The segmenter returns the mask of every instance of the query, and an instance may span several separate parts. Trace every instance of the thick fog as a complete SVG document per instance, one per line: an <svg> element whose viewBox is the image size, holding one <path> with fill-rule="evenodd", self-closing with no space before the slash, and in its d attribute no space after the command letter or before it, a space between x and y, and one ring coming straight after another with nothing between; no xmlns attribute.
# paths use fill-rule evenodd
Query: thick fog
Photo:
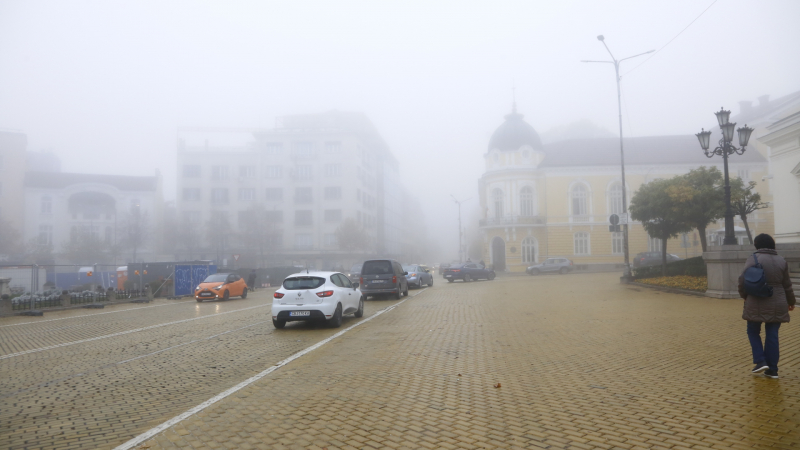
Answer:
<svg viewBox="0 0 800 450"><path fill-rule="evenodd" d="M25 132L30 150L48 149L60 157L63 171L151 176L157 168L164 177L164 199L176 199L176 144L178 127L272 127L277 116L334 110L363 112L371 119L397 158L405 185L418 199L431 234L456 257L457 209L450 195L469 200L463 204L463 221L476 231L478 187L489 137L510 111L514 96L518 110L543 138L560 135L574 122L583 121L608 136L618 136L616 87L611 64L582 64L580 60L608 60L608 55L596 36L602 34L618 59L653 49L658 52L622 63L624 133L629 137L694 133L715 123L712 113L722 105L737 112L737 102L768 94L774 98L799 90L800 68L796 45L800 40L800 1L682 0L667 2L615 1L369 2L335 1L260 2L228 1L45 2L25 0L0 2L0 128Z"/></svg>

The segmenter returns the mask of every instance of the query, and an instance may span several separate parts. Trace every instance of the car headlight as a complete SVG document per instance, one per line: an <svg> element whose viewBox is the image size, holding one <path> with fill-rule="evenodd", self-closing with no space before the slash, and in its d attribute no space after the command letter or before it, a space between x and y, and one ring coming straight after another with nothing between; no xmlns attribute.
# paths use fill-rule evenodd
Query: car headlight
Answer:
<svg viewBox="0 0 800 450"><path fill-rule="evenodd" d="M221 284L213 288L216 290L219 290L220 289L225 285L223 284Z"/></svg>
<svg viewBox="0 0 800 450"><path fill-rule="evenodd" d="M201 290L201 286L199 284L195 289L195 291L197 291Z"/></svg>

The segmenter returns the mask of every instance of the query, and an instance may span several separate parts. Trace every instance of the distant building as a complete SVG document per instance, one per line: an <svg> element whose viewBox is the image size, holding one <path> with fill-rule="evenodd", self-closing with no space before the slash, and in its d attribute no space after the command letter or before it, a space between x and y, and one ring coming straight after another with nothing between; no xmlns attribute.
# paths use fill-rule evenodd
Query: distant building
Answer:
<svg viewBox="0 0 800 450"><path fill-rule="evenodd" d="M61 172L61 160L57 155L49 151L26 151L26 160L27 170L39 172Z"/></svg>
<svg viewBox="0 0 800 450"><path fill-rule="evenodd" d="M24 199L23 190L26 165L27 136L23 133L11 131L0 131L0 175L0 212L0 220L7 221L11 227L21 233L24 225Z"/></svg>
<svg viewBox="0 0 800 450"><path fill-rule="evenodd" d="M368 236L367 246L357 252L366 255L400 256L401 250L401 220L403 195L395 158L368 118L364 114L333 111L326 113L280 117L276 128L243 130L186 128L179 130L177 211L183 227L190 229L200 243L197 249L191 250L192 242L186 242L183 251L196 253L185 256L216 259L220 265L233 265L234 255L247 255L249 265L307 265L325 269L351 262L352 252L344 250L338 241L337 230L347 219L352 219ZM256 237L256 243L265 247L257 250L246 238L253 215L264 215L264 224L259 224L259 229L269 228L267 236Z"/></svg>
<svg viewBox="0 0 800 450"><path fill-rule="evenodd" d="M132 262L132 249L127 247L123 232L129 230L134 220L142 226L142 243L137 249L136 261L153 261L159 244L157 228L160 223L162 203L162 183L160 174L151 177L42 172L29 172L24 174L25 234L26 242L34 242L43 246L51 246L57 262L64 262L64 245L84 234L92 235L109 253L112 248L119 248L116 257L110 256L109 260L114 259L118 262ZM81 264L92 264L99 261L82 261Z"/></svg>
<svg viewBox="0 0 800 450"><path fill-rule="evenodd" d="M567 257L582 270L622 268L623 260L623 234L608 232L609 216L623 212L619 138L572 139L543 145L537 133L514 108L492 135L484 158L486 169L478 184L483 219L479 223L484 241L484 260L493 263L497 270L520 271L549 257ZM628 204L639 186L658 178L668 178L701 166L722 167L722 158L706 158L694 135L624 138ZM744 155L730 157L729 165L732 176L759 182L757 188L766 202L771 200L766 184L760 182L768 167L767 160L752 144ZM661 251L660 240L649 237L640 224L633 222L629 228L629 249L631 260L638 252ZM702 253L698 237L695 231L668 241L668 252L684 257L698 256ZM767 208L748 216L751 231L772 233L774 229L772 210ZM709 246L721 243L724 226L721 221L707 228ZM747 237L737 217L737 238L743 244Z"/></svg>

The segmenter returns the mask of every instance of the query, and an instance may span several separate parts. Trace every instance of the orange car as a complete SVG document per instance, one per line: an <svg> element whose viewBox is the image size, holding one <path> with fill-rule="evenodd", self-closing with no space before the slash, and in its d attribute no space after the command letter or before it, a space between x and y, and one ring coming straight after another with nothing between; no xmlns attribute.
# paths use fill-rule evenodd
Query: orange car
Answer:
<svg viewBox="0 0 800 450"><path fill-rule="evenodd" d="M220 299L227 300L232 296L239 296L243 299L247 297L248 287L243 278L234 273L219 273L210 275L195 288L195 297L197 302L201 302L205 299Z"/></svg>

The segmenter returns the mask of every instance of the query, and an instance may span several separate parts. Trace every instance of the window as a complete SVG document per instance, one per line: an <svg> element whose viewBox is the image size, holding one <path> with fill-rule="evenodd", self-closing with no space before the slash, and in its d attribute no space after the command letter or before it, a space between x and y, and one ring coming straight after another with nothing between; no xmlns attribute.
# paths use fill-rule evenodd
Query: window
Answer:
<svg viewBox="0 0 800 450"><path fill-rule="evenodd" d="M330 177L332 177L339 176L341 172L341 165L339 164L326 164L324 170L325 176Z"/></svg>
<svg viewBox="0 0 800 450"><path fill-rule="evenodd" d="M185 201L201 201L201 188L184 188L182 194L182 199Z"/></svg>
<svg viewBox="0 0 800 450"><path fill-rule="evenodd" d="M43 196L41 199L41 213L46 214L51 214L52 212L52 198L48 196Z"/></svg>
<svg viewBox="0 0 800 450"><path fill-rule="evenodd" d="M339 209L333 209L329 210L324 210L324 219L326 223L336 223L341 222L342 216L342 211Z"/></svg>
<svg viewBox="0 0 800 450"><path fill-rule="evenodd" d="M326 153L335 154L337 154L341 152L341 142L326 142L325 145L325 149Z"/></svg>
<svg viewBox="0 0 800 450"><path fill-rule="evenodd" d="M312 210L296 210L295 213L295 225L313 225Z"/></svg>
<svg viewBox="0 0 800 450"><path fill-rule="evenodd" d="M280 166L271 165L269 166L265 166L265 171L264 171L266 179L267 178L281 178L282 176L282 167Z"/></svg>
<svg viewBox="0 0 800 450"><path fill-rule="evenodd" d="M528 186L521 188L520 195L520 215L522 216L529 217L534 216L534 196L533 189Z"/></svg>
<svg viewBox="0 0 800 450"><path fill-rule="evenodd" d="M273 210L271 211L265 211L264 213L265 221L274 224L278 224L283 222L283 211L277 210Z"/></svg>
<svg viewBox="0 0 800 450"><path fill-rule="evenodd" d="M314 146L312 142L295 142L293 145L293 152L294 156L299 157L312 157L313 155Z"/></svg>
<svg viewBox="0 0 800 450"><path fill-rule="evenodd" d="M266 188L265 193L265 199L268 201L282 201L283 197L282 195L283 191L282 188Z"/></svg>
<svg viewBox="0 0 800 450"><path fill-rule="evenodd" d="M590 255L590 240L589 233L585 232L579 232L574 234L574 255Z"/></svg>
<svg viewBox="0 0 800 450"><path fill-rule="evenodd" d="M183 165L183 176L186 178L197 178L201 176L201 169L200 165Z"/></svg>
<svg viewBox="0 0 800 450"><path fill-rule="evenodd" d="M648 251L653 252L661 252L662 248L662 240L658 238L650 237L648 239Z"/></svg>
<svg viewBox="0 0 800 450"><path fill-rule="evenodd" d="M313 201L312 188L310 187L299 187L295 189L295 203L310 203Z"/></svg>
<svg viewBox="0 0 800 450"><path fill-rule="evenodd" d="M340 199L342 194L341 187L325 187L324 192L324 196L325 200L331 200Z"/></svg>
<svg viewBox="0 0 800 450"><path fill-rule="evenodd" d="M223 166L217 165L212 167L212 179L219 180L228 179L229 177L228 166Z"/></svg>
<svg viewBox="0 0 800 450"><path fill-rule="evenodd" d="M52 233L53 229L52 225L45 224L39 226L39 233L37 241L39 245L52 245Z"/></svg>
<svg viewBox="0 0 800 450"><path fill-rule="evenodd" d="M575 184L572 189L571 194L571 212L573 216L583 216L588 215L588 191L585 185L581 184Z"/></svg>
<svg viewBox="0 0 800 450"><path fill-rule="evenodd" d="M503 193L501 189L494 189L493 194L494 212L495 218L501 218L504 216L503 205Z"/></svg>
<svg viewBox="0 0 800 450"><path fill-rule="evenodd" d="M255 166L240 166L239 169L239 177L244 178L255 178L256 174L256 170Z"/></svg>
<svg viewBox="0 0 800 450"><path fill-rule="evenodd" d="M620 255L624 254L624 236L622 232L613 232L612 235L612 255Z"/></svg>
<svg viewBox="0 0 800 450"><path fill-rule="evenodd" d="M310 234L295 234L295 247L299 249L311 249L313 246L313 236Z"/></svg>
<svg viewBox="0 0 800 450"><path fill-rule="evenodd" d="M241 201L251 201L255 200L256 196L256 192L255 188L239 188L238 193L238 199Z"/></svg>
<svg viewBox="0 0 800 450"><path fill-rule="evenodd" d="M297 179L302 180L310 180L312 177L312 165L299 165L296 169Z"/></svg>
<svg viewBox="0 0 800 450"><path fill-rule="evenodd" d="M749 170L747 169L737 169L737 174L740 179L746 183L750 181L750 177Z"/></svg>
<svg viewBox="0 0 800 450"><path fill-rule="evenodd" d="M609 207L609 214L622 214L624 209L623 206L623 191L621 182L616 182L609 187L608 195Z"/></svg>
<svg viewBox="0 0 800 450"><path fill-rule="evenodd" d="M228 203L228 188L212 188L211 191L211 202L218 204Z"/></svg>
<svg viewBox="0 0 800 450"><path fill-rule="evenodd" d="M526 237L522 242L522 259L523 263L536 263L536 247L534 238L530 237Z"/></svg>
<svg viewBox="0 0 800 450"><path fill-rule="evenodd" d="M325 246L330 247L335 247L338 245L338 241L337 236L336 234L331 233L329 234L325 234L324 237L324 242Z"/></svg>
<svg viewBox="0 0 800 450"><path fill-rule="evenodd" d="M271 143L266 143L265 148L265 155L276 156L282 154L283 148L283 144L278 142L269 142Z"/></svg>

